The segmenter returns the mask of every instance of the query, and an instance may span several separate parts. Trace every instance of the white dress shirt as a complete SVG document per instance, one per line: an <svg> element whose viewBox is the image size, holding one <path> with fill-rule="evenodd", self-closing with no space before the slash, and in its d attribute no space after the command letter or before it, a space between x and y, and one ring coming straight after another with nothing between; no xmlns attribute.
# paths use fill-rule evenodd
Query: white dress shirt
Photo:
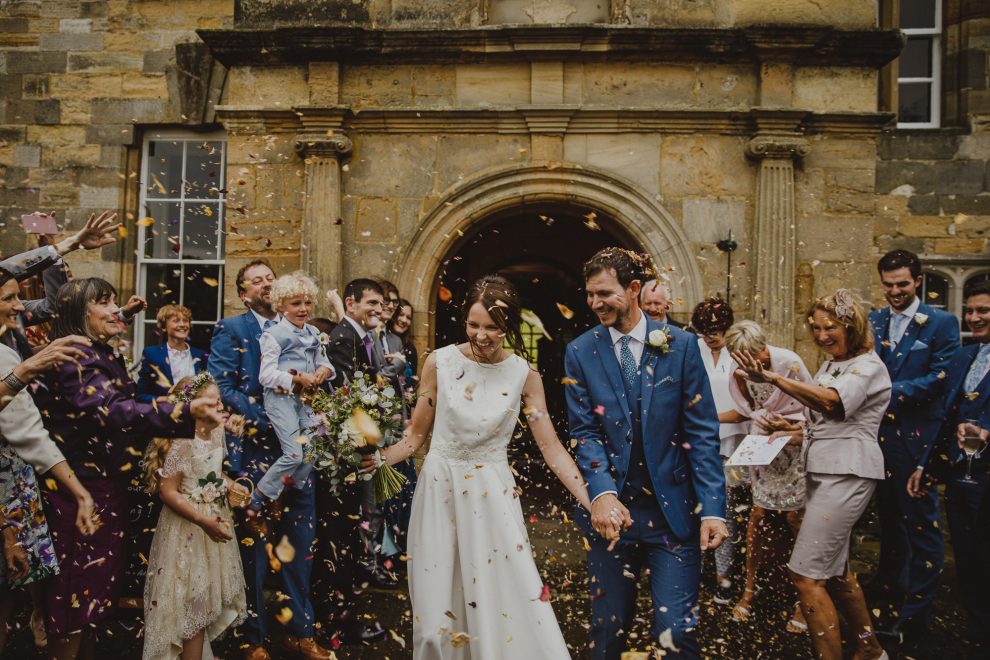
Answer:
<svg viewBox="0 0 990 660"><path fill-rule="evenodd" d="M195 377L196 374L191 351L191 347L187 346L186 350L178 350L167 344L167 353L173 384L185 377Z"/></svg>
<svg viewBox="0 0 990 660"><path fill-rule="evenodd" d="M647 326L646 316L642 314L640 320L628 334L631 339L629 343L629 347L636 365L640 364L645 345ZM613 345L614 354L621 367L621 340L624 335L614 327L609 327L609 332Z"/></svg>
<svg viewBox="0 0 990 660"><path fill-rule="evenodd" d="M266 323L270 321L273 325L283 320L281 316L277 314L274 319L268 319L259 314L252 309L248 309L254 317L258 323L261 330L264 331Z"/></svg>
<svg viewBox="0 0 990 660"><path fill-rule="evenodd" d="M891 315L888 330L888 339L892 347L899 343L911 320L917 312L920 306L920 299L916 296L912 303L906 309L901 312L897 312L892 307L890 310Z"/></svg>
<svg viewBox="0 0 990 660"><path fill-rule="evenodd" d="M368 333L359 322L353 319L345 314L344 318L355 330L358 334L360 340L363 342L364 338Z"/></svg>
<svg viewBox="0 0 990 660"><path fill-rule="evenodd" d="M259 374L259 383L266 388L291 392L293 385L291 373L278 369L279 359L282 350L277 340L269 333L263 332L259 340L261 352L261 362ZM330 378L335 377L335 370L327 358L323 350L318 350L316 360L316 368L325 367L330 370ZM308 333L298 335L299 340L308 347L319 344L319 338Z"/></svg>

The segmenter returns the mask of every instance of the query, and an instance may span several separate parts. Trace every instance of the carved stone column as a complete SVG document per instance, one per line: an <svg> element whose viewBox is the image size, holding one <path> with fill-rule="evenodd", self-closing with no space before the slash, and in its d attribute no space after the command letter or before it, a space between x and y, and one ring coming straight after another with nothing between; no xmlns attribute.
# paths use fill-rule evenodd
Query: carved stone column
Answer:
<svg viewBox="0 0 990 660"><path fill-rule="evenodd" d="M342 281L343 273L341 212L341 162L353 152L353 143L346 134L339 132L315 134L301 134L296 137L295 149L305 163L305 194L303 211L301 257L301 267L314 276L320 288L341 288L346 284ZM327 303L321 299L315 302L318 309L323 309Z"/></svg>
<svg viewBox="0 0 990 660"><path fill-rule="evenodd" d="M771 344L791 348L794 344L795 231L794 172L794 160L805 156L811 150L808 141L796 134L759 134L746 145L746 152L749 157L760 160L760 172L757 180L754 249L755 267L753 302L756 320L762 325Z"/></svg>

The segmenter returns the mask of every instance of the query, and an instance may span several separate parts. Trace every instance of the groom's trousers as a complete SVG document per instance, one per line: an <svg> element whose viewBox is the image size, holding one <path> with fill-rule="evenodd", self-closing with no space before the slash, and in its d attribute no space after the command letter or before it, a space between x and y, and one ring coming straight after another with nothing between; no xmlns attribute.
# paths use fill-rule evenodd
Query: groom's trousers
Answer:
<svg viewBox="0 0 990 660"><path fill-rule="evenodd" d="M699 658L700 650L697 640L697 605L700 576L701 552L697 538L680 544L670 531L659 507L653 497L639 497L626 504L634 522L611 552L607 551L608 543L594 531L589 536L590 550L588 557L592 606L591 641L591 657L597 660L618 660L627 647L628 636L635 613L637 583L643 569L648 569L653 606L653 635L666 649L665 659Z"/></svg>

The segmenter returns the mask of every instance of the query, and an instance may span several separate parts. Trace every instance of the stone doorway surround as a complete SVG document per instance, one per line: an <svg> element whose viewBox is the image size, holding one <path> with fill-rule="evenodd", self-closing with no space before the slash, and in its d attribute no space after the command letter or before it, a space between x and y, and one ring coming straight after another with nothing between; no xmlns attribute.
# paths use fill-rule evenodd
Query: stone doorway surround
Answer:
<svg viewBox="0 0 990 660"><path fill-rule="evenodd" d="M502 167L485 170L445 193L430 210L423 214L415 232L398 258L398 281L405 283L404 293L417 310L433 310L439 284L436 275L442 264L460 239L473 231L486 217L514 206L536 203L565 203L597 210L620 224L619 231L627 235L661 265L674 268L678 280L677 289L689 307L699 301L703 294L702 279L686 236L671 215L644 190L612 173L592 167L554 162L546 162L520 166ZM416 324L417 341L424 345L434 337L434 317L429 315L429 328Z"/></svg>

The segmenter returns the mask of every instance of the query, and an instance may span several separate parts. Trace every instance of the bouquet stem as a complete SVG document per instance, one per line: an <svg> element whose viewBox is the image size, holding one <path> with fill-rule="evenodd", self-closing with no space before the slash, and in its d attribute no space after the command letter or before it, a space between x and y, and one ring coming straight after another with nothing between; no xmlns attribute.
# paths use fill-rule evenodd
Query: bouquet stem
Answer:
<svg viewBox="0 0 990 660"><path fill-rule="evenodd" d="M376 505L380 505L398 494L407 481L406 477L392 466L384 462L375 472L372 480Z"/></svg>

